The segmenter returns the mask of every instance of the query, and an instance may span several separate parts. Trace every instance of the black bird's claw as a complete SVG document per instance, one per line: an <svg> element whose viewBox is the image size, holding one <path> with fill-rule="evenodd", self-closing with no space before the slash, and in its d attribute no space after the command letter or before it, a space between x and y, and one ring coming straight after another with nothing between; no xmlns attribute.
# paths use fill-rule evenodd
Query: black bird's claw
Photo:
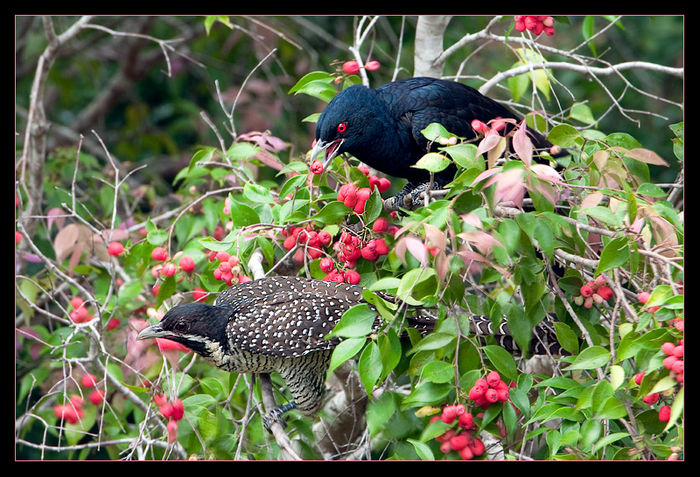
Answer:
<svg viewBox="0 0 700 477"><path fill-rule="evenodd" d="M286 421L283 416L283 414L296 407L296 404L293 400L283 405L274 408L262 417L262 422L263 426L267 432L271 432L272 425L276 422L280 424L283 429L287 427Z"/></svg>

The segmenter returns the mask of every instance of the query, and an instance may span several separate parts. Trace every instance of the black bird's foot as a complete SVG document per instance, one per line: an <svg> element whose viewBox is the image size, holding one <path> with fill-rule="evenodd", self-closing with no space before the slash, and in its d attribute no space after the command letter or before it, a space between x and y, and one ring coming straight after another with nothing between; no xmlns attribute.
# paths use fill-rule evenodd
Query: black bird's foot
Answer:
<svg viewBox="0 0 700 477"><path fill-rule="evenodd" d="M410 183L406 184L398 194L385 200L384 204L385 210L390 211L396 210L401 213L400 209L414 210L426 204L426 194L431 190L438 190L442 188L442 186L436 182L432 182L432 189L430 189L430 181L416 185Z"/></svg>
<svg viewBox="0 0 700 477"><path fill-rule="evenodd" d="M282 415L295 408L296 404L293 400L283 405L274 408L263 416L262 419L263 426L267 432L271 432L272 425L276 422L280 424L282 428L286 428L286 421Z"/></svg>

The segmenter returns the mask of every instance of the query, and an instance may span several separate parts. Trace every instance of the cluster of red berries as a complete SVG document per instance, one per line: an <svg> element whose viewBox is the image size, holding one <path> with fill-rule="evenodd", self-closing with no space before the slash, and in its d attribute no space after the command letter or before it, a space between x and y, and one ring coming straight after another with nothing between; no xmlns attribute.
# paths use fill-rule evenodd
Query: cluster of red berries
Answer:
<svg viewBox="0 0 700 477"><path fill-rule="evenodd" d="M680 339L678 346L670 342L666 342L661 345L661 350L668 356L663 360L663 364L666 369L670 370L671 376L675 378L679 384L684 384L684 339Z"/></svg>
<svg viewBox="0 0 700 477"><path fill-rule="evenodd" d="M369 239L364 245L360 238L345 231L341 235L338 241L334 243L333 248L337 252L339 261L343 264L346 270L342 271L336 268L335 262L329 257L324 257L319 264L322 271L327 274L323 277L323 280L337 282L344 282L352 284L357 284L360 280L360 276L358 272L354 270L357 261L361 259L372 261L376 261L380 256L388 254L389 250L384 238Z"/></svg>
<svg viewBox="0 0 700 477"><path fill-rule="evenodd" d="M69 316L74 323L85 323L91 321L95 316L88 311L88 305L81 298L76 296L71 299L70 302L73 308L73 310L69 312Z"/></svg>
<svg viewBox="0 0 700 477"><path fill-rule="evenodd" d="M281 234L286 237L283 243L283 247L287 250L292 250L295 246L299 245L294 254L294 260L302 264L307 257L312 260L320 257L323 253L323 247L329 244L332 238L329 232L323 230L319 231L315 230L310 223L303 227L299 226L294 226L289 229L284 229Z"/></svg>
<svg viewBox="0 0 700 477"><path fill-rule="evenodd" d="M554 19L552 16L542 15L514 15L515 29L520 32L527 30L531 31L534 35L539 35L544 31L545 35L552 36L554 33Z"/></svg>
<svg viewBox="0 0 700 477"><path fill-rule="evenodd" d="M441 444L439 449L446 454L452 451L456 451L463 460L470 460L475 457L481 456L485 451L485 447L482 441L472 433L478 428L474 422L474 417L471 413L466 411L464 404L456 404L443 407L441 414L433 416L430 421L431 423L438 420L450 425L457 422L457 427L449 429L439 436L434 439Z"/></svg>
<svg viewBox="0 0 700 477"><path fill-rule="evenodd" d="M661 422L668 422L670 418L671 409L669 405L664 405L659 408L658 417ZM660 399L660 393L656 392L655 393L651 393L643 397L642 401L650 407L657 403ZM645 372L639 372L634 375L633 380L637 385L641 385L642 380L645 376Z"/></svg>
<svg viewBox="0 0 700 477"><path fill-rule="evenodd" d="M231 255L225 251L210 251L208 254L208 262L219 262L217 268L213 271L213 275L216 280L224 281L228 287L236 283L243 283L252 280L249 276L241 273L239 258L235 255ZM195 298L196 301L203 297L199 294ZM204 292L205 291L200 289L199 293Z"/></svg>
<svg viewBox="0 0 700 477"><path fill-rule="evenodd" d="M601 304L611 299L614 295L612 289L606 285L607 280L603 275L599 275L595 280L589 281L580 288L580 295L574 298L574 302L578 305L582 305L586 308L590 309L594 304Z"/></svg>
<svg viewBox="0 0 700 477"><path fill-rule="evenodd" d="M184 415L184 406L181 400L177 398L168 403L166 395L156 395L152 398L157 407L158 406L160 412L168 421L166 428L168 433L168 442L174 442L177 438L178 421L182 419Z"/></svg>
<svg viewBox="0 0 700 477"><path fill-rule="evenodd" d="M510 387L506 382L502 381L498 372L494 370L488 373L486 378L479 378L470 390L468 394L469 399L473 400L476 405L486 409L492 404L499 402L506 402L509 398L509 391Z"/></svg>
<svg viewBox="0 0 700 477"><path fill-rule="evenodd" d="M355 74L359 73L360 69L359 63L355 60L345 61L342 65L342 69L344 73L349 74ZM375 60L371 60L364 64L364 68L369 71L377 70L380 66L379 62Z"/></svg>
<svg viewBox="0 0 700 477"><path fill-rule="evenodd" d="M63 404L57 404L53 409L55 416L70 424L76 424L84 415L84 400L80 395L76 394L69 397L68 402ZM98 406L103 402L105 395L105 391L97 387L98 380L95 375L86 372L81 379L81 385L86 388L92 390L88 396L88 399L93 405Z"/></svg>

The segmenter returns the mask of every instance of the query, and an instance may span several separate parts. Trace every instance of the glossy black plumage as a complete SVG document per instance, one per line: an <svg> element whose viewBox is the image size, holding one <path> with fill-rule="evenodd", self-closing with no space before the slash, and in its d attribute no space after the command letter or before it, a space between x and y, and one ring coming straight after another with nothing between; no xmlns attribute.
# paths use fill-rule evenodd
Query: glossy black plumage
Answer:
<svg viewBox="0 0 700 477"><path fill-rule="evenodd" d="M354 85L342 91L332 100L321 114L317 123L314 155L325 149L326 161L339 154L347 152L371 167L391 176L405 178L414 184L427 181L428 175L425 171L411 167L428 151L429 142L420 132L431 123L440 123L451 133L469 139L477 137L470 123L475 119L487 122L498 117L520 120L512 111L468 86L457 82L432 78L418 77L389 83L375 89ZM536 149L544 149L552 146L538 133L530 130L530 136ZM436 180L444 185L454 177L455 169L451 167L436 176Z"/></svg>

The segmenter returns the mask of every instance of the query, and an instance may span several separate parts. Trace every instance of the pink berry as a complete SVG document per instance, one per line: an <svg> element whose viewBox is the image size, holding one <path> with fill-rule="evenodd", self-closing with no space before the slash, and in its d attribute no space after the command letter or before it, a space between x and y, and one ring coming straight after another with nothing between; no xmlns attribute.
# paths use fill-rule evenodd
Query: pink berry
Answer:
<svg viewBox="0 0 700 477"><path fill-rule="evenodd" d="M103 400L105 395L105 391L100 389L95 389L89 394L88 398L92 404L97 405L99 405Z"/></svg>
<svg viewBox="0 0 700 477"><path fill-rule="evenodd" d="M667 405L666 405L659 407L659 411L658 415L659 421L664 422L668 422L670 419L671 411L671 407Z"/></svg>
<svg viewBox="0 0 700 477"><path fill-rule="evenodd" d="M580 294L585 298L590 297L593 295L594 291L592 287L588 285L583 285L580 289Z"/></svg>
<svg viewBox="0 0 700 477"><path fill-rule="evenodd" d="M674 351L676 347L676 345L670 342L665 342L661 345L661 349L665 354L670 356L670 355L674 354Z"/></svg>
<svg viewBox="0 0 700 477"><path fill-rule="evenodd" d="M345 62L344 62L342 66L342 70L347 74L357 74L359 71L359 66L356 60L350 60Z"/></svg>
<svg viewBox="0 0 700 477"><path fill-rule="evenodd" d="M108 254L112 256L118 256L122 254L124 250L124 246L119 242L110 242L109 246L108 247Z"/></svg>
<svg viewBox="0 0 700 477"><path fill-rule="evenodd" d="M645 404L650 405L650 406L654 404L658 401L660 396L659 393L653 393L643 397L642 399Z"/></svg>
<svg viewBox="0 0 700 477"><path fill-rule="evenodd" d="M152 254L152 258L157 261L165 261L168 257L168 253L166 249L162 247L157 247L153 249Z"/></svg>
<svg viewBox="0 0 700 477"><path fill-rule="evenodd" d="M379 61L373 60L365 63L365 69L367 69L369 71L374 71L378 69L379 69L380 65Z"/></svg>
<svg viewBox="0 0 700 477"><path fill-rule="evenodd" d="M486 380L488 385L495 388L501 381L500 375L497 371L493 370L487 375Z"/></svg>
<svg viewBox="0 0 700 477"><path fill-rule="evenodd" d="M635 384L640 385L645 374L645 372L640 372L635 374L633 379L634 379Z"/></svg>
<svg viewBox="0 0 700 477"><path fill-rule="evenodd" d="M356 285L360 282L361 278L360 274L357 271L353 270L346 270L344 273L344 281L349 284Z"/></svg>
<svg viewBox="0 0 700 477"><path fill-rule="evenodd" d="M97 379L95 375L88 373L87 373L82 376L81 381L81 385L85 387L90 388L95 386L97 382Z"/></svg>
<svg viewBox="0 0 700 477"><path fill-rule="evenodd" d="M459 451L467 447L467 443L468 437L464 434L458 434L449 439L450 446L452 450Z"/></svg>
<svg viewBox="0 0 700 477"><path fill-rule="evenodd" d="M314 160L310 166L310 170L314 175L318 175L322 173L324 169L322 161Z"/></svg>
<svg viewBox="0 0 700 477"><path fill-rule="evenodd" d="M195 267L195 264L194 259L189 256L185 255L184 255L180 258L179 263L180 268L184 271L188 273L193 271Z"/></svg>
<svg viewBox="0 0 700 477"><path fill-rule="evenodd" d="M647 303L650 297L650 293L648 292L640 292L637 297L638 301L644 304Z"/></svg>
<svg viewBox="0 0 700 477"><path fill-rule="evenodd" d="M169 263L164 264L162 268L161 269L161 275L165 276L166 277L171 277L176 274L177 268L173 263L167 262Z"/></svg>

